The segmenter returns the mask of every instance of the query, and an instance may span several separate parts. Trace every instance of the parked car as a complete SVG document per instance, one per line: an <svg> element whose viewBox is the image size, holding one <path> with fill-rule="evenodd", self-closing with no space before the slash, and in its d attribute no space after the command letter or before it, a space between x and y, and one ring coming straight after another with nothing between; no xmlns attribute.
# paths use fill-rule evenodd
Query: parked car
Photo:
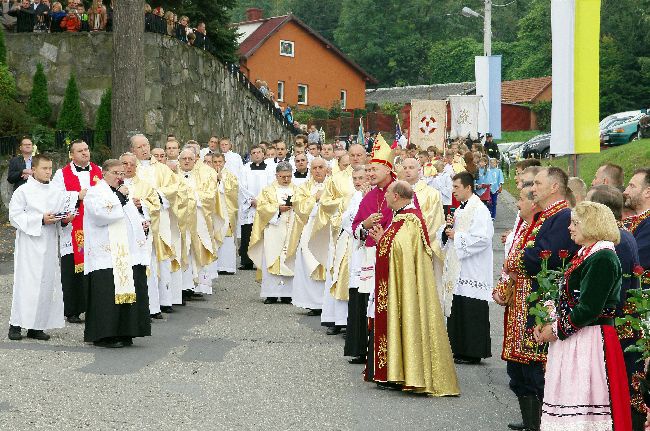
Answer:
<svg viewBox="0 0 650 431"><path fill-rule="evenodd" d="M638 111L631 111L615 114L607 117L600 122L600 139L601 145L618 145L627 143L634 140L640 139L640 128L639 121L646 116L646 110L640 110Z"/></svg>
<svg viewBox="0 0 650 431"><path fill-rule="evenodd" d="M535 136L523 144L521 148L521 155L523 159L530 158L547 158L550 154L550 147L551 135L552 134L548 133Z"/></svg>
<svg viewBox="0 0 650 431"><path fill-rule="evenodd" d="M525 142L514 142L516 143L511 143L505 151L502 151L502 153L509 161L511 165L522 159L522 149Z"/></svg>

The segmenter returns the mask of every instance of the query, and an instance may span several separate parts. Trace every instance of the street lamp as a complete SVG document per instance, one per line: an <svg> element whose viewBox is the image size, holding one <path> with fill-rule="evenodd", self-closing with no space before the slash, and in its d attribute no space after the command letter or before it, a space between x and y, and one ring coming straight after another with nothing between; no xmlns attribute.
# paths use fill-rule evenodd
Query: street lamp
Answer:
<svg viewBox="0 0 650 431"><path fill-rule="evenodd" d="M492 0L485 0L484 15L481 14L468 7L462 7L461 14L466 17L475 18L484 17L484 56L491 56L491 45L492 33L491 28L492 6Z"/></svg>

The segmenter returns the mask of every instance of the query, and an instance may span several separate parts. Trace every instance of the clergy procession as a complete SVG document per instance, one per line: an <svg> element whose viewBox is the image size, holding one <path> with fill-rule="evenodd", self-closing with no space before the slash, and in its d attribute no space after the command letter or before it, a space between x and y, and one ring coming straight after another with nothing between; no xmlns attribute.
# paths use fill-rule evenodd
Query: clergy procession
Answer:
<svg viewBox="0 0 650 431"><path fill-rule="evenodd" d="M541 166L538 159L521 160L517 166L517 217L500 241L504 244L504 267L494 270L494 211L481 197L483 182L478 177L483 148L474 153L460 141L430 152L388 144L380 134L366 145L307 144L307 137L298 134L294 142L263 142L249 147L250 162L244 163L227 138L212 137L204 149L194 140L182 145L171 136L163 148L153 148L145 135L130 137L130 151L99 165L91 162L89 146L80 139L69 144L70 162L52 174L53 161L43 153L31 157L31 173L12 196L8 217L16 231L15 264L9 340L50 340L50 331L68 324L84 325L83 342L102 348L129 348L152 334L152 325L168 325L187 302L219 298L214 289L238 271L251 271L259 285L259 300L266 307L296 307L296 313L319 322L324 335L344 337L343 355L365 381L381 389L425 396L463 397L456 370L474 368L492 356L491 327L503 325L502 357L521 418L503 419L503 429L534 430L642 430L647 415L640 385L646 373L639 354L622 350L644 335L626 325L616 326L614 319L631 313L626 299L648 278L638 276L638 268L650 268L650 167L637 170L626 187L621 167L608 163L600 168L585 199L575 194L563 169ZM490 302L504 307L502 320L490 322ZM553 274L561 274L559 297L552 296Z"/></svg>

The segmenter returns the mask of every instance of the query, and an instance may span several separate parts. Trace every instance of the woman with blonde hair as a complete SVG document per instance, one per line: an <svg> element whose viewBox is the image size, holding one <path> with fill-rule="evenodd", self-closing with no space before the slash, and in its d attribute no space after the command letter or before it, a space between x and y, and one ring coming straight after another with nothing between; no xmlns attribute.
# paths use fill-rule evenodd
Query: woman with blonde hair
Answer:
<svg viewBox="0 0 650 431"><path fill-rule="evenodd" d="M90 31L94 32L98 31L102 31L105 29L107 21L107 11L104 5L102 0L93 0L91 8L89 12L89 17Z"/></svg>
<svg viewBox="0 0 650 431"><path fill-rule="evenodd" d="M621 265L613 247L620 242L620 233L613 213L606 205L585 201L580 203L573 209L569 230L573 241L582 247L571 261L565 274L555 312L556 320L552 323L535 329L535 337L538 343L550 342L545 377L545 387L540 430L631 430L630 399L627 383L626 369L620 344L614 324L615 311L619 300L622 278Z"/></svg>

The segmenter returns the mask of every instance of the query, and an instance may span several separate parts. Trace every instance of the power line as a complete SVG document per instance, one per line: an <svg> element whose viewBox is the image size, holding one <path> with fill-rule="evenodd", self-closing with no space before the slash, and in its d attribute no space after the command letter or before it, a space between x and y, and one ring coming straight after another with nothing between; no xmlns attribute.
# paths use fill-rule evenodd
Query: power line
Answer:
<svg viewBox="0 0 650 431"><path fill-rule="evenodd" d="M506 7L515 3L516 3L517 0L512 0L511 2L504 4L492 4L493 7Z"/></svg>

